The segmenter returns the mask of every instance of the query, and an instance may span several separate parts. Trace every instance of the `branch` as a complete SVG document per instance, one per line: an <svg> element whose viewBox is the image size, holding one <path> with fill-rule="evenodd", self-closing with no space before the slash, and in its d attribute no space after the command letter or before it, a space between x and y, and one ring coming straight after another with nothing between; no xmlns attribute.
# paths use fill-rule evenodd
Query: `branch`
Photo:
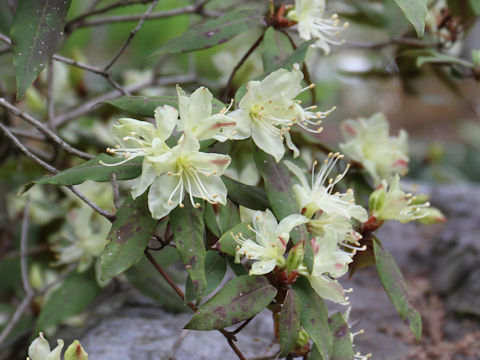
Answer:
<svg viewBox="0 0 480 360"><path fill-rule="evenodd" d="M144 22L147 17L151 12L156 5L158 4L159 0L154 0L142 17L135 28L131 31L127 39L120 49L118 51L116 54L109 63L105 66L104 71L108 71L114 64L123 53L135 35L141 28L142 27Z"/></svg>
<svg viewBox="0 0 480 360"><path fill-rule="evenodd" d="M413 38L401 37L390 39L385 41L373 43L347 41L343 46L345 47L354 48L366 49L373 50L379 49L390 46L401 44L409 45L413 47L422 48L435 47L439 44L435 43L429 43Z"/></svg>
<svg viewBox="0 0 480 360"><path fill-rule="evenodd" d="M55 133L43 124L26 113L23 112L11 104L7 102L4 98L0 98L0 106L4 108L18 117L23 119L35 127L49 138L63 150L71 154L79 157L85 159L91 159L95 157L92 155L79 150L74 148L68 144ZM52 124L55 126L55 123Z"/></svg>
<svg viewBox="0 0 480 360"><path fill-rule="evenodd" d="M33 291L30 284L29 279L28 273L27 254L26 254L28 246L28 240L29 220L30 198L28 198L24 209L23 216L23 220L21 230L20 255L20 262L22 282L25 291L28 295Z"/></svg>
<svg viewBox="0 0 480 360"><path fill-rule="evenodd" d="M54 70L54 66L52 61L48 66L47 73L47 123L50 129L54 130L53 122L52 122L55 116L54 102L53 95Z"/></svg>
<svg viewBox="0 0 480 360"><path fill-rule="evenodd" d="M2 344L13 329L20 319L20 318L30 304L35 294L36 293L32 292L25 297L15 311L12 316L3 330L0 334L0 344Z"/></svg>

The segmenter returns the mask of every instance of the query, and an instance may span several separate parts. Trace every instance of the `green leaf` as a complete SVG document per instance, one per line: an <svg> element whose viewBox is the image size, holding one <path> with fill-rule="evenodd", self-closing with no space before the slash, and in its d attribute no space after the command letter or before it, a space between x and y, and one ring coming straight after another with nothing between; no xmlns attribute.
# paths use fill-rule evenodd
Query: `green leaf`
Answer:
<svg viewBox="0 0 480 360"><path fill-rule="evenodd" d="M13 58L17 85L17 100L21 99L27 89L48 64L55 51L60 47L64 36L63 32L66 16L72 0L19 0L10 34L11 35L14 59Z"/></svg>
<svg viewBox="0 0 480 360"><path fill-rule="evenodd" d="M416 63L417 67L420 67L426 63L454 64L460 65L469 68L475 68L474 64L468 61L452 56L442 54L437 51L432 49L431 49L421 51L419 54L425 54L422 56L418 56ZM414 52L409 52L412 53Z"/></svg>
<svg viewBox="0 0 480 360"><path fill-rule="evenodd" d="M396 4L400 7L406 17L409 21L414 27L416 31L419 38L423 37L425 25L425 21L427 14L427 4L428 0L395 0Z"/></svg>
<svg viewBox="0 0 480 360"><path fill-rule="evenodd" d="M13 22L13 16L9 8L8 4L6 0L0 0L0 31L6 34L10 34L10 29Z"/></svg>
<svg viewBox="0 0 480 360"><path fill-rule="evenodd" d="M105 154L99 154L93 159L87 161L77 166L71 168L49 177L47 176L35 181L34 183L39 184L70 185L80 184L88 180L91 180L99 182L108 182L112 173L117 173L117 180L127 180L135 178L141 175L142 167L143 157L138 157L118 166L106 166L101 164L100 161L109 164L118 163L124 159L109 156Z"/></svg>
<svg viewBox="0 0 480 360"><path fill-rule="evenodd" d="M246 268L240 263L235 263L233 258L231 257L227 257L227 261L230 268L234 273L235 275L240 276L244 275L248 275L248 272Z"/></svg>
<svg viewBox="0 0 480 360"><path fill-rule="evenodd" d="M234 256L236 252L236 247L240 244L235 240L235 236L236 236L240 233L246 238L255 239L255 233L247 227L252 224L250 223L239 223L232 228L226 231L215 245L216 249L221 251L226 254Z"/></svg>
<svg viewBox="0 0 480 360"><path fill-rule="evenodd" d="M207 281L207 285L205 289L202 294L202 298L206 296L213 292L220 284L225 276L227 268L227 261L225 257L220 255L215 251L207 251L206 255L205 264L205 272ZM194 294L194 290L192 281L188 275L186 285L186 302L194 300L194 296L187 296L187 294Z"/></svg>
<svg viewBox="0 0 480 360"><path fill-rule="evenodd" d="M223 234L241 221L238 207L231 201L227 198L227 204L225 205L218 204L214 205L207 203L205 207L204 217L208 228L215 235L219 238Z"/></svg>
<svg viewBox="0 0 480 360"><path fill-rule="evenodd" d="M100 293L100 289L97 283L93 268L88 271L83 273L72 272L59 287L50 294L39 315L34 333L36 334L58 324L69 317L77 314L93 301L94 298Z"/></svg>
<svg viewBox="0 0 480 360"><path fill-rule="evenodd" d="M200 208L196 208L187 200L183 208L178 207L172 210L169 216L171 227L173 232L177 250L182 261L192 281L196 300L200 300L207 284L205 269L205 263L206 251L204 243L204 229L205 227L203 217L204 205L202 200Z"/></svg>
<svg viewBox="0 0 480 360"><path fill-rule="evenodd" d="M376 260L376 264L380 279L387 293L398 312L401 318L410 328L417 340L420 340L422 331L422 324L420 315L410 302L405 281L400 269L399 269L390 253L381 246L378 241L374 241L373 243Z"/></svg>
<svg viewBox="0 0 480 360"><path fill-rule="evenodd" d="M294 52L284 59L276 63L267 71L261 75L253 79L257 81L261 80L267 76L272 72L281 68L291 70L294 64L296 63L300 65L303 63L308 49L315 41L314 39L308 41L301 44ZM246 91L246 84L243 84L237 91L235 95L235 101L238 105L238 103L244 95Z"/></svg>
<svg viewBox="0 0 480 360"><path fill-rule="evenodd" d="M262 43L263 45L263 50L262 54L263 66L265 72L269 72L276 68L274 67L286 58L294 51L293 47L288 38L284 33L277 31L272 27L269 27L265 33Z"/></svg>
<svg viewBox="0 0 480 360"><path fill-rule="evenodd" d="M185 311L188 309L183 302L179 300L178 296L168 283L160 275L144 255L140 261L126 271L126 275L130 283L139 291L144 295L155 301L163 307L170 311L177 312ZM160 251L151 252L152 255L161 266L166 270L167 267L179 259L176 249L172 247L166 247Z"/></svg>
<svg viewBox="0 0 480 360"><path fill-rule="evenodd" d="M229 282L216 294L212 298L199 308L185 327L186 329L201 330L205 330L222 329L247 319L255 315L268 306L275 296L277 291L269 282L267 278L263 276L252 276L244 275L233 279Z"/></svg>
<svg viewBox="0 0 480 360"><path fill-rule="evenodd" d="M330 360L332 353L332 337L328 323L328 309L323 299L317 295L310 285L307 279L301 276L295 283L293 288L299 297L302 306L300 316L301 324L311 338L321 354L324 360Z"/></svg>
<svg viewBox="0 0 480 360"><path fill-rule="evenodd" d="M121 96L121 97L104 102L119 109L138 116L154 117L154 111L158 106L169 105L178 109L178 96ZM224 108L224 104L215 98L212 101L212 105L213 113L217 113Z"/></svg>
<svg viewBox="0 0 480 360"><path fill-rule="evenodd" d="M228 191L228 197L235 203L246 207L255 210L264 210L270 207L265 191L257 186L253 186L244 184L230 178L226 176L222 176L222 179Z"/></svg>
<svg viewBox="0 0 480 360"><path fill-rule="evenodd" d="M471 7L473 11L476 16L480 15L480 1L476 0L469 0L470 7Z"/></svg>
<svg viewBox="0 0 480 360"><path fill-rule="evenodd" d="M282 356L286 356L295 346L300 330L300 314L301 304L298 295L291 289L288 291L280 313L279 326L279 341L282 352Z"/></svg>
<svg viewBox="0 0 480 360"><path fill-rule="evenodd" d="M333 337L332 359L337 360L354 360L354 354L350 331L348 325L340 312L331 315L328 321L331 333Z"/></svg>
<svg viewBox="0 0 480 360"><path fill-rule="evenodd" d="M152 54L154 58L166 54L170 54L187 52L209 48L223 43L238 35L251 29L260 24L260 20L263 15L257 10L251 9L230 12L219 18L208 20L189 29L180 36L168 42Z"/></svg>
<svg viewBox="0 0 480 360"><path fill-rule="evenodd" d="M158 220L153 219L148 209L147 196L149 194L145 193L134 200L130 197L119 207L116 213L116 217L112 224L110 231L107 237L107 244L101 256L101 279L106 280L124 272L138 261L142 256L147 245L155 229Z"/></svg>
<svg viewBox="0 0 480 360"><path fill-rule="evenodd" d="M260 150L256 150L254 153L255 162L264 180L267 195L273 211L278 219L280 220L292 214L299 214L296 198L293 192L291 178L293 177L287 167L281 162L277 163L273 157ZM305 225L302 224L294 228L291 233L291 237L294 244L305 241L305 255L304 260L310 273L313 268L313 250L310 243L310 236Z"/></svg>

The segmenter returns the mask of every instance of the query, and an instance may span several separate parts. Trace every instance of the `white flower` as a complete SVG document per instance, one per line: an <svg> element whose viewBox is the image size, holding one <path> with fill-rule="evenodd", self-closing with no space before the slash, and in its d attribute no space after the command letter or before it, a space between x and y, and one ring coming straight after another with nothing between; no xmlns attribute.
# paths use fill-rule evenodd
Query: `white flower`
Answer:
<svg viewBox="0 0 480 360"><path fill-rule="evenodd" d="M228 109L223 109L220 113L212 115L212 101L213 97L210 91L204 87L200 87L193 92L189 98L182 89L177 84L177 89L179 104L180 121L177 128L180 131L187 131L195 136L199 141L204 140L211 139L220 132L223 127L232 127L236 124L231 116L224 115Z"/></svg>
<svg viewBox="0 0 480 360"><path fill-rule="evenodd" d="M361 206L355 204L352 190L350 189L345 193L333 193L335 185L342 180L349 168L348 163L344 172L336 176L335 179L328 177L331 171L335 166L338 160L343 158L343 155L336 153L329 153L318 173L315 175L315 167L317 163L315 160L312 169L312 179L310 185L303 171L296 165L289 161L285 161L285 164L293 174L297 176L301 184L295 184L293 187L299 209L306 217L310 218L319 210L328 214L337 214L347 219L354 218L361 222L367 221L368 217L367 211Z"/></svg>
<svg viewBox="0 0 480 360"><path fill-rule="evenodd" d="M57 340L58 345L51 351L48 341L44 337L43 333L40 332L39 336L32 342L28 349L28 355L27 360L61 360L61 353L65 342L61 339ZM67 349L65 353L65 360L88 360L88 355L76 339Z"/></svg>
<svg viewBox="0 0 480 360"><path fill-rule="evenodd" d="M298 29L300 37L307 41L313 38L317 39L315 45L323 50L326 55L330 52L330 44L340 45L344 42L331 39L340 33L339 32L348 26L347 22L341 25L337 15L335 14L330 17L324 17L325 14L326 0L296 0L294 9L288 12L287 17L288 18L298 23Z"/></svg>
<svg viewBox="0 0 480 360"><path fill-rule="evenodd" d="M328 236L336 236L338 243L357 243L362 238L361 234L354 230L351 220L344 217L336 213L332 213L328 214L324 212L317 212L313 219L309 220L307 226L314 236L318 236L323 237L330 233Z"/></svg>
<svg viewBox="0 0 480 360"><path fill-rule="evenodd" d="M341 127L343 136L346 142L339 145L342 151L353 160L362 164L372 177L376 186L380 184L381 180L386 179L389 183L393 178L394 174L404 175L408 170L408 165L409 159L407 153L407 133L403 130L400 131L398 137L389 137L389 124L384 114L378 113L368 119L348 120L342 123Z"/></svg>
<svg viewBox="0 0 480 360"><path fill-rule="evenodd" d="M390 185L384 180L380 186L370 195L370 212L376 219L381 221L390 220L396 220L400 222L405 223L416 220L428 224L445 221L445 218L439 210L431 207L429 202L421 203L417 203L415 198L412 194L403 192L400 188L400 179L397 174Z"/></svg>
<svg viewBox="0 0 480 360"><path fill-rule="evenodd" d="M308 131L317 133L321 131L319 119L328 115L333 109L327 112L311 112L317 107L302 108L299 101L294 100L300 93L310 87L302 89L301 83L303 75L296 63L291 71L280 69L271 73L261 81L250 81L247 85L247 91L239 103L239 108L229 114L237 124L232 128L224 128L223 132L227 138L244 139L250 136L258 147L275 158L278 163L283 156L285 151L283 143L285 138L288 147L298 156L299 151L292 141L289 132L292 126L297 124ZM216 136L217 140L224 141L222 137Z"/></svg>
<svg viewBox="0 0 480 360"><path fill-rule="evenodd" d="M336 279L344 275L348 270L348 264L352 262L352 257L355 252L348 252L341 249L338 245L336 237L328 234L324 237L316 237L312 239L312 246L314 250L314 263L311 275L304 265L299 268L299 273L305 276L309 280L312 287L317 294L323 298L342 304L347 304L347 299L345 296L345 291Z"/></svg>
<svg viewBox="0 0 480 360"><path fill-rule="evenodd" d="M286 217L278 223L275 217L271 211L267 209L266 212L256 211L252 217L253 228L249 227L256 235L255 240L249 239L245 239L241 233L235 237L239 245L236 252L235 261L240 263L240 257L243 256L249 259L255 260L249 273L251 275L261 275L271 272L277 266L281 268L285 267L286 263L284 255L290 237L289 233L295 227L309 220L298 214L293 214Z"/></svg>
<svg viewBox="0 0 480 360"><path fill-rule="evenodd" d="M215 204L220 203L225 205L226 201L227 190L220 177L224 173L232 159L227 155L199 152L200 146L196 138L188 133L184 133L175 147L157 157L146 157L144 161L141 181L131 194L135 197L141 194L151 185L148 196L149 208L154 218L159 219L165 216L178 205L183 208L183 198L188 193L193 206L197 207L201 204L194 202L193 196Z"/></svg>

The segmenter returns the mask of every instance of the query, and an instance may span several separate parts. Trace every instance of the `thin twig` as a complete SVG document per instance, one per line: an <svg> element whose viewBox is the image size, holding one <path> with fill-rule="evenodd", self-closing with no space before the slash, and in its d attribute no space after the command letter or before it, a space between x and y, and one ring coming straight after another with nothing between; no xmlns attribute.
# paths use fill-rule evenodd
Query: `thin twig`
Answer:
<svg viewBox="0 0 480 360"><path fill-rule="evenodd" d="M53 119L55 118L54 101L53 87L54 77L54 65L52 61L48 66L47 73L47 123L50 129L53 130L55 129L53 123Z"/></svg>
<svg viewBox="0 0 480 360"><path fill-rule="evenodd" d="M233 334L237 334L241 331L252 321L255 316L253 316L243 322L239 327L232 332Z"/></svg>
<svg viewBox="0 0 480 360"><path fill-rule="evenodd" d="M69 121L90 112L93 107L103 102L117 98L121 95L117 90L115 90L99 96L85 102L81 105L73 109L68 112L58 116L57 117L54 122L55 126L60 126ZM159 79L152 79L132 85L126 87L125 89L130 92L133 93L149 86L156 85L167 85L191 82L195 80L195 76L189 74L185 75L177 75L166 77Z"/></svg>
<svg viewBox="0 0 480 360"><path fill-rule="evenodd" d="M71 154L79 157L85 159L91 159L95 157L90 154L86 153L75 148L74 148L68 144L55 133L43 124L26 113L23 112L8 102L4 98L0 98L0 106L4 108L10 112L26 121L35 127L49 138L63 150Z"/></svg>
<svg viewBox="0 0 480 360"><path fill-rule="evenodd" d="M29 279L28 269L27 258L26 252L28 247L29 227L29 217L30 203L30 199L28 196L23 213L23 220L21 230L20 253L20 259L21 275L23 287L27 295L33 291L30 284Z"/></svg>
<svg viewBox="0 0 480 360"><path fill-rule="evenodd" d="M22 315L30 304L35 294L33 291L26 296L18 306L12 316L9 320L7 324L4 328L0 334L0 344L2 344L13 329L20 319Z"/></svg>
<svg viewBox="0 0 480 360"><path fill-rule="evenodd" d="M115 219L115 215L101 208L96 204L87 198L86 196L79 192L79 190L74 186L67 186L70 190L94 210L109 220L112 221Z"/></svg>
<svg viewBox="0 0 480 360"><path fill-rule="evenodd" d="M13 134L20 137L30 138L36 140L44 141L47 139L46 138L43 134L26 130L18 128L8 127L6 128Z"/></svg>
<svg viewBox="0 0 480 360"><path fill-rule="evenodd" d="M260 36L254 43L247 51L239 61L236 65L232 71L225 87L224 94L225 99L227 100L232 97L231 91L233 80L237 72L244 63L248 58L260 44L263 39L264 35L264 33L263 32Z"/></svg>
<svg viewBox="0 0 480 360"><path fill-rule="evenodd" d="M104 71L108 71L114 64L123 53L136 34L141 28L142 27L145 20L149 14L150 14L154 7L158 4L159 0L154 0L147 10L141 18L138 23L136 27L132 30L124 43L109 63L104 67Z"/></svg>

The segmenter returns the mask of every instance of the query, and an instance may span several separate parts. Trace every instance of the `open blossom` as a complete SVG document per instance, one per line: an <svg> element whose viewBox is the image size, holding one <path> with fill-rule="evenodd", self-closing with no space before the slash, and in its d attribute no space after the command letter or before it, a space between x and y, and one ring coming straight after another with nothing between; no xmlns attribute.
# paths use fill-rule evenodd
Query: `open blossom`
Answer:
<svg viewBox="0 0 480 360"><path fill-rule="evenodd" d="M330 233L323 237L315 237L311 240L314 251L314 263L311 275L303 264L299 269L299 273L305 276L309 280L312 287L317 294L323 298L342 304L347 304L347 299L345 296L345 291L336 279L344 275L348 270L348 264L352 262L352 257L355 252L348 252L339 247L336 237Z"/></svg>
<svg viewBox="0 0 480 360"><path fill-rule="evenodd" d="M288 12L287 17L288 18L298 23L298 29L300 37L305 40L317 39L315 45L323 50L326 55L330 52L330 44L338 45L344 42L332 39L342 30L348 26L348 23L341 24L336 14L329 17L325 17L326 0L296 0L294 9Z"/></svg>
<svg viewBox="0 0 480 360"><path fill-rule="evenodd" d="M337 214L347 219L354 218L361 222L367 221L368 217L367 211L361 206L355 204L352 190L350 189L345 193L333 192L335 185L342 180L349 168L348 163L344 172L333 178L328 177L338 160L343 158L343 155L336 153L329 153L322 166L319 171L315 174L315 167L318 163L315 161L312 168L312 180L310 185L303 171L298 166L291 162L285 161L286 165L293 174L300 180L300 184L294 184L293 189L300 212L310 219L318 210L329 214Z"/></svg>
<svg viewBox="0 0 480 360"><path fill-rule="evenodd" d="M213 97L210 91L204 87L200 87L193 92L189 97L177 84L177 90L179 105L180 120L177 129L180 131L187 131L194 135L199 141L204 140L211 139L220 132L223 127L233 127L235 123L232 117L225 114L227 109L224 109L217 114L212 114L212 101Z"/></svg>
<svg viewBox="0 0 480 360"><path fill-rule="evenodd" d="M404 176L408 170L408 165L409 159L407 153L407 133L403 130L400 131L398 137L393 137L389 136L389 124L384 114L378 113L368 119L348 120L342 123L341 128L345 143L341 143L340 147L345 154L353 160L362 164L372 177L375 185L379 185L382 179L384 179L390 182L396 173Z"/></svg>
<svg viewBox="0 0 480 360"><path fill-rule="evenodd" d="M416 203L416 199L412 194L403 192L400 188L400 179L397 174L390 185L384 180L380 186L370 195L370 211L372 216L381 221L388 220L396 220L400 222L405 223L416 220L428 224L445 221L443 214L437 209L431 208L429 202L421 203Z"/></svg>
<svg viewBox="0 0 480 360"><path fill-rule="evenodd" d="M256 145L261 149L275 158L277 162L282 158L285 152L283 143L285 139L287 145L298 157L299 151L292 141L289 132L292 126L296 124L308 131L317 133L321 131L319 119L323 118L328 115L330 111L324 112L312 112L316 107L303 108L295 98L303 91L311 87L302 88L301 83L303 75L296 63L291 71L280 69L273 72L260 81L250 81L247 85L247 91L239 103L239 108L229 114L234 120L237 126L224 128L223 133L225 137L237 139L244 139L251 136ZM217 140L223 141L222 136L215 136Z"/></svg>
<svg viewBox="0 0 480 360"><path fill-rule="evenodd" d="M27 360L61 360L61 353L64 345L64 341L60 339L56 341L58 345L51 351L48 341L44 337L43 333L40 333L38 337L34 340L29 347ZM64 360L88 360L88 355L76 339L67 349L64 355Z"/></svg>
<svg viewBox="0 0 480 360"><path fill-rule="evenodd" d="M244 238L242 234L235 235L235 237L239 245L236 250L235 261L240 263L240 257L244 256L249 259L255 260L249 273L251 275L261 275L271 272L277 266L281 268L285 267L286 263L284 256L290 236L290 231L296 226L304 223L309 220L298 214L293 214L286 217L278 223L275 217L271 211L267 209L265 212L257 211L253 213L252 222L254 228L250 228L256 235L255 240Z"/></svg>
<svg viewBox="0 0 480 360"><path fill-rule="evenodd" d="M214 204L218 203L225 204L227 191L220 177L225 171L232 159L227 155L200 152L200 145L198 140L192 132L185 131L178 141L177 145L171 148L166 145L165 140L170 137L177 122L178 116L177 110L169 106L163 106L155 109L156 128L149 123L141 122L136 131L131 131L130 127L122 128L122 125L114 127L116 137L122 146L118 146L114 149L109 149L109 152L123 154L127 160L137 156L144 156L141 176L132 189L132 197L136 198L142 194L150 187L148 195L148 204L153 217L158 219L167 215L171 210L177 206L183 207L183 200L187 193L193 206L201 206L194 201L194 196Z"/></svg>

